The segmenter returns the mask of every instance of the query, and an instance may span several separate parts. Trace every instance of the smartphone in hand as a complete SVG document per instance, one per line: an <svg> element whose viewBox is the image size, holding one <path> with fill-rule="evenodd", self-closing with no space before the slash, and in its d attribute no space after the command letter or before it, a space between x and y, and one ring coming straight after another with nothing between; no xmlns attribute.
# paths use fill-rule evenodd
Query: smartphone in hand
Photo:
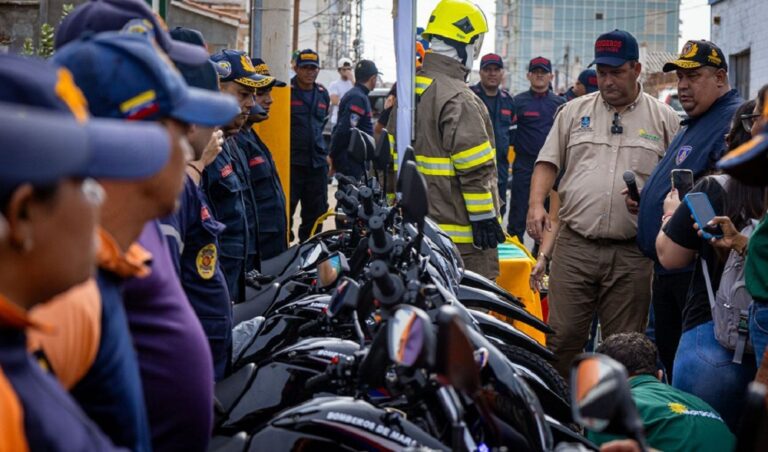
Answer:
<svg viewBox="0 0 768 452"><path fill-rule="evenodd" d="M689 169L676 169L671 171L671 184L672 188L676 189L678 193L679 198L683 199L686 194L692 189L693 185L693 172Z"/></svg>
<svg viewBox="0 0 768 452"><path fill-rule="evenodd" d="M707 224L715 217L715 212L706 194L698 192L692 192L685 195L683 200L688 207L692 214L694 219L702 232L704 239L709 240L713 238L723 238L723 233L719 225L711 226Z"/></svg>

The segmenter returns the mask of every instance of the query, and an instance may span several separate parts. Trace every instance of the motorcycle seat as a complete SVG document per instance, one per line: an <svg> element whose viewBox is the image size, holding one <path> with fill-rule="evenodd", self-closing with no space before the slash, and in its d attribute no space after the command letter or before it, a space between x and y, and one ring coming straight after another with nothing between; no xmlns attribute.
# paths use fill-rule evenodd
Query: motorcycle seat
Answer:
<svg viewBox="0 0 768 452"><path fill-rule="evenodd" d="M229 413L240 397L244 393L251 381L256 371L256 364L250 363L237 371L233 374L215 384L214 393L216 400L220 403L221 407L225 413Z"/></svg>

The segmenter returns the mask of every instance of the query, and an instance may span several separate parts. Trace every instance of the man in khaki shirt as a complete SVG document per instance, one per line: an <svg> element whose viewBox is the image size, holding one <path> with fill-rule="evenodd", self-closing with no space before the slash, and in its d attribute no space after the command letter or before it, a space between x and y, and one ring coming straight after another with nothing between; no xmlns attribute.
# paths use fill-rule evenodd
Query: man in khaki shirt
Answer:
<svg viewBox="0 0 768 452"><path fill-rule="evenodd" d="M627 211L621 191L625 186L622 176L627 169L632 171L641 187L663 155L679 126L679 119L671 108L643 92L638 82L641 71L637 41L629 32L617 30L599 36L595 45L599 92L586 95L567 103L558 114L537 160L532 179L527 222L528 233L536 240L540 239L543 228L551 228L544 202L559 172L563 173L559 186L559 193L562 203L559 213L562 224L551 259L549 294L550 312L549 323L556 332L547 340L558 359L555 367L566 376L571 361L584 345L594 313L598 313L604 336L627 331L643 331L646 325L650 298L652 265L639 251L635 242L637 220Z"/></svg>

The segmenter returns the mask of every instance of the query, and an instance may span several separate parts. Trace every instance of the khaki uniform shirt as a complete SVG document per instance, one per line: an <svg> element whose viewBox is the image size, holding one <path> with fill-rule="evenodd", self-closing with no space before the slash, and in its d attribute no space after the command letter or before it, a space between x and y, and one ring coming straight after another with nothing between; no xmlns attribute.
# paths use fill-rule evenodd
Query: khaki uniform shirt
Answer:
<svg viewBox="0 0 768 452"><path fill-rule="evenodd" d="M620 193L626 186L622 176L626 170L632 170L635 174L638 187L642 187L656 165L661 159L679 127L680 119L671 108L643 92L620 116L619 123L624 131L619 134L612 134L611 130L616 110L604 101L600 93L596 92L578 98L564 105L557 117L536 162L547 162L555 165L559 171L564 171L558 190L561 201L560 217L564 224L579 234L589 239L603 239L626 240L636 236L637 224L636 216L629 213L626 208L624 198Z"/></svg>

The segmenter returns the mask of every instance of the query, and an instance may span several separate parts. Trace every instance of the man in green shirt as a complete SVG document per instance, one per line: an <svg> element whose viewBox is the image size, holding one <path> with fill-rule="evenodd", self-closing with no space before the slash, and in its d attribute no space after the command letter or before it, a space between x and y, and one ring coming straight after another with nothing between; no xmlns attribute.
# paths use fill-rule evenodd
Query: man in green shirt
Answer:
<svg viewBox="0 0 768 452"><path fill-rule="evenodd" d="M721 418L709 405L697 397L672 387L662 382L662 372L657 365L657 348L644 334L633 332L612 335L601 344L596 351L614 359L627 368L632 397L643 422L648 444L652 448L665 452L684 451L718 451L732 451L735 444L735 438ZM587 431L587 437L598 445L620 438L619 436Z"/></svg>

